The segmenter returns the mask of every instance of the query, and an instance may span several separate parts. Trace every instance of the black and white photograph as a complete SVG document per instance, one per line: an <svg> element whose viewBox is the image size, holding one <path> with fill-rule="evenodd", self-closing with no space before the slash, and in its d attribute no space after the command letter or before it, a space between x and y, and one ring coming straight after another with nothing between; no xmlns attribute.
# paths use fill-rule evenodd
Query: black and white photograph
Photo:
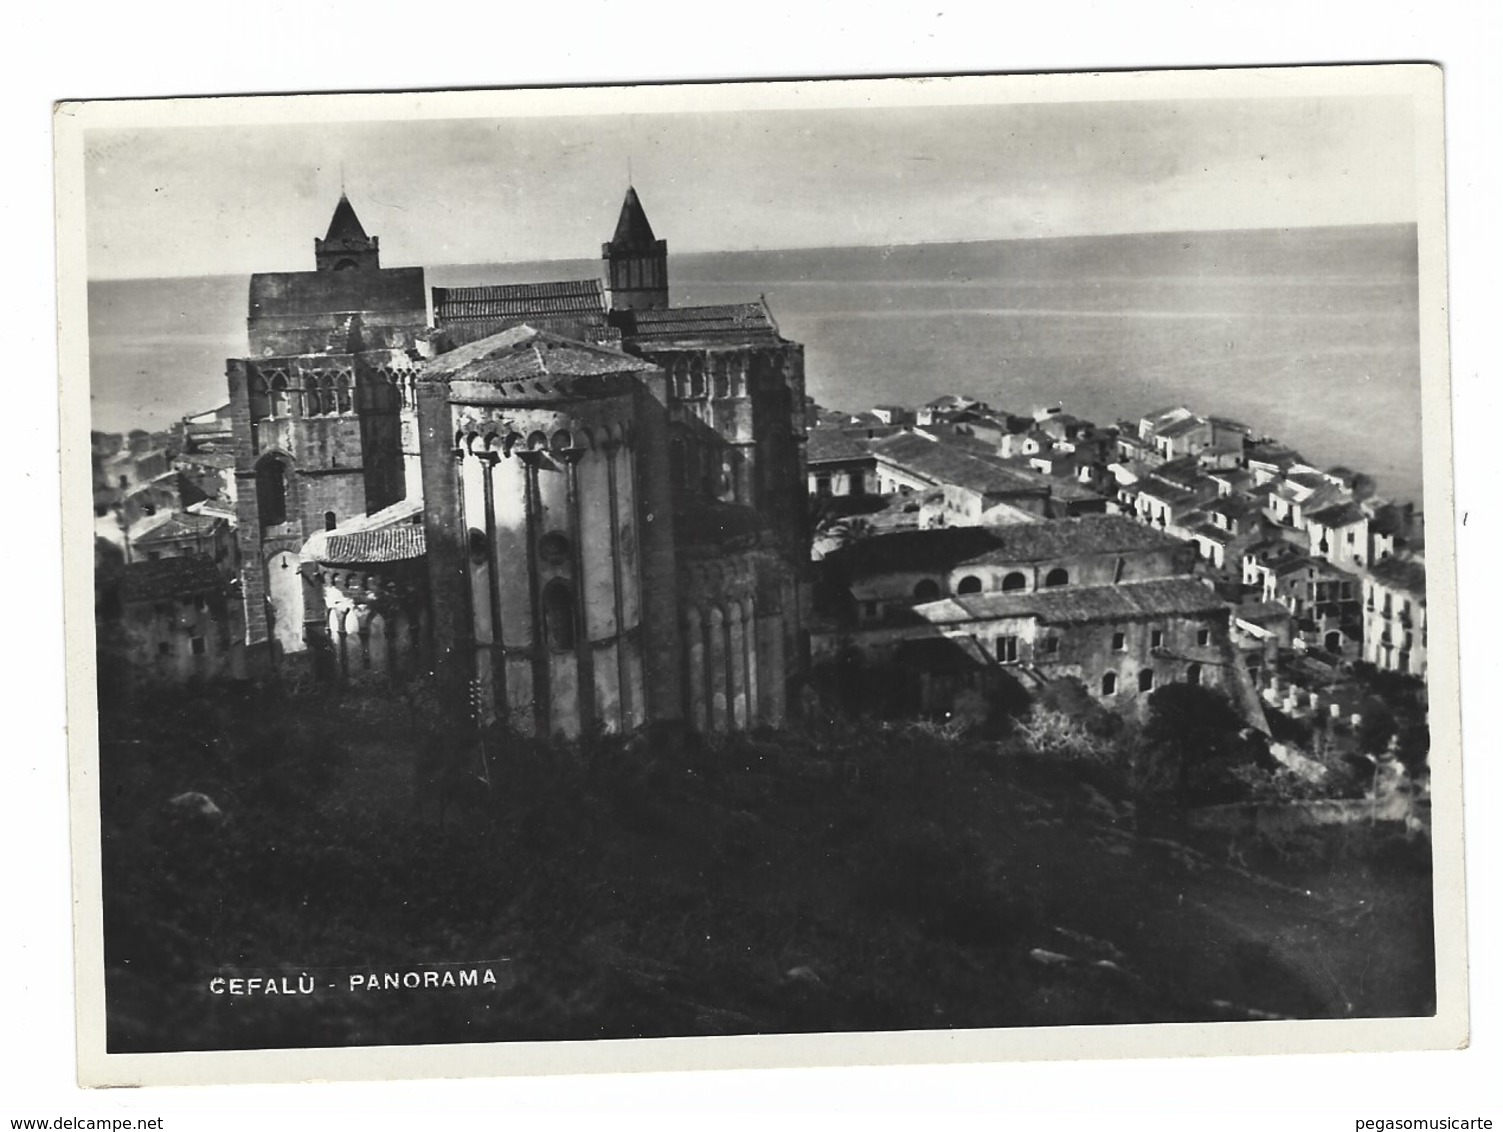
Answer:
<svg viewBox="0 0 1503 1132"><path fill-rule="evenodd" d="M662 1064L785 1064L1456 1047L1467 1040L1440 70L1414 65L64 103L56 109L80 1073L86 1085L206 1080L218 1054L235 1080L364 1076L359 1050L406 1057L404 1074L450 1076Z"/></svg>

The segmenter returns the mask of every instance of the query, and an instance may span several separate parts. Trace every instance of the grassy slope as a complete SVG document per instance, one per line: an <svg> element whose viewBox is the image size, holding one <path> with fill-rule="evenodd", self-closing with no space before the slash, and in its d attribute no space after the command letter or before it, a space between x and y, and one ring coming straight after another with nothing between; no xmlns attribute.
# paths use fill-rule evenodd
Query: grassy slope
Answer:
<svg viewBox="0 0 1503 1132"><path fill-rule="evenodd" d="M1431 1008L1429 863L1423 846L1363 829L1320 832L1277 847L1235 846L1138 816L1101 775L915 731L765 737L716 748L561 750L514 743L496 752L493 789L473 788L442 825L414 787L415 742L396 706L369 703L363 712L308 700L280 706L224 700L183 711L107 718L103 765L109 1038L115 1051L992 1026L1427 1013ZM222 967L314 970L343 986L345 970L497 959L494 989L319 993L306 998L216 999L204 987ZM207 791L230 816L220 825L170 818L161 801L189 788Z"/></svg>

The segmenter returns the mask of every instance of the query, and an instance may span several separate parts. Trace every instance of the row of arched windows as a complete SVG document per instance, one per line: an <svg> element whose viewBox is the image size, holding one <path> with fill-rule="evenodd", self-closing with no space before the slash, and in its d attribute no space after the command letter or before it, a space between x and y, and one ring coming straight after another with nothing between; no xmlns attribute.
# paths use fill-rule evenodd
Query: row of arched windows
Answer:
<svg viewBox="0 0 1503 1132"><path fill-rule="evenodd" d="M674 363L671 370L675 395L680 399L699 399L711 396L718 399L745 396L745 380L739 369L733 369L729 358L721 356L711 357L708 368L702 356L682 358Z"/></svg>
<svg viewBox="0 0 1503 1132"><path fill-rule="evenodd" d="M923 579L914 586L913 595L915 602L937 601L942 595L939 584L931 579ZM1028 577L1023 571L1012 571L1003 577L999 588L1001 592L1019 592L1028 588ZM982 579L976 575L964 575L956 584L955 592L959 595L979 594L984 590ZM1070 581L1068 570L1061 566L1050 570L1044 577L1042 585L1046 588L1066 586Z"/></svg>
<svg viewBox="0 0 1503 1132"><path fill-rule="evenodd" d="M279 419L291 416L294 405L301 405L301 416L347 415L356 411L353 374L347 370L328 373L309 373L300 375L301 385L294 384L286 373L255 374L251 377L249 390L251 415L254 420ZM391 401L382 399L376 391L389 387L397 392L393 399L406 409L415 408L415 377L409 373L394 373L382 368L370 373L372 404L379 408L392 408Z"/></svg>

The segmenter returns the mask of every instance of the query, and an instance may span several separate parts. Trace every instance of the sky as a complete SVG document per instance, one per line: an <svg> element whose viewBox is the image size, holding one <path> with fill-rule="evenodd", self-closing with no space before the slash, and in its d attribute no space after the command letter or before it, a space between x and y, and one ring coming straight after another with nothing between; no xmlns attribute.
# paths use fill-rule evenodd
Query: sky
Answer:
<svg viewBox="0 0 1503 1132"><path fill-rule="evenodd" d="M311 238L323 234L343 184L368 232L380 236L383 265L515 262L569 258L609 237L628 181L635 184L658 235L679 252L831 246L862 246L1116 233L1410 222L1416 218L1413 122L1407 97L1289 97L689 111L551 116L90 129L84 138L88 276L99 279L243 273L311 268Z"/></svg>

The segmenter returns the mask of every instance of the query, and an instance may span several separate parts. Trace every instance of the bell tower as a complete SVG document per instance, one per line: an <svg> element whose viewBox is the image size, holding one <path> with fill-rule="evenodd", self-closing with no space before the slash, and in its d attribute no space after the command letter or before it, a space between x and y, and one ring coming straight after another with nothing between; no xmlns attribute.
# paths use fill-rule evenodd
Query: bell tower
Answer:
<svg viewBox="0 0 1503 1132"><path fill-rule="evenodd" d="M319 272L379 268L379 239L367 235L346 195L342 192L324 240L315 239L315 251L316 267Z"/></svg>
<svg viewBox="0 0 1503 1132"><path fill-rule="evenodd" d="M667 242L656 238L633 186L628 187L613 238L602 246L602 257L605 264L608 307L610 311L667 309L668 302Z"/></svg>

